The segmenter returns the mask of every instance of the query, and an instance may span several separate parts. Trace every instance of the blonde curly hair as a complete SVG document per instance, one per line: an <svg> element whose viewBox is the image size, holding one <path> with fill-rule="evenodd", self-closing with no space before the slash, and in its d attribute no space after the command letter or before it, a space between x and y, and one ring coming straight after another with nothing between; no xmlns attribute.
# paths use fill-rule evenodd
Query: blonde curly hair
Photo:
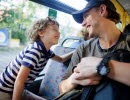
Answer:
<svg viewBox="0 0 130 100"><path fill-rule="evenodd" d="M89 35L88 31L84 28L82 28L77 34L77 36L81 37L85 40L88 40L89 39Z"/></svg>
<svg viewBox="0 0 130 100"><path fill-rule="evenodd" d="M28 33L29 39L33 42L41 40L40 39L39 35L38 34L39 31L44 31L48 26L49 25L56 25L54 24L58 25L59 28L59 23L57 21L50 17L48 17L44 19L40 19L35 22L34 23L30 29L29 29Z"/></svg>

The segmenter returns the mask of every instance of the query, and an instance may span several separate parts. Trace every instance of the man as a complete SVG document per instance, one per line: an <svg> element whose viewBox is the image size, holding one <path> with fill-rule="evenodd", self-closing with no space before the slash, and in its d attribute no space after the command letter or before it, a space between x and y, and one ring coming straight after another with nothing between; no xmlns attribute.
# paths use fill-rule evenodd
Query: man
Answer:
<svg viewBox="0 0 130 100"><path fill-rule="evenodd" d="M126 85L130 86L130 63L126 63L113 60L109 59L105 62L101 62L103 59L104 55L105 55L116 50L117 49L126 49L130 51L129 46L130 48L130 46L127 42L127 45L122 38L122 34L117 28L115 24L119 22L120 18L119 14L116 11L116 9L112 2L108 0L90 0L84 9L80 11L78 11L72 14L74 19L79 23L82 23L82 26L86 28L89 33L89 37L93 38L81 44L75 52L72 57L71 62L67 71L65 75L59 85L59 89L61 94L69 91L75 88L79 85L86 86L95 85L99 84L102 78L102 76L105 76L111 79L122 83ZM130 36L126 36L126 42L130 41ZM103 64L106 66L99 66Z"/></svg>
<svg viewBox="0 0 130 100"><path fill-rule="evenodd" d="M125 34L130 34L130 23L126 25L123 31Z"/></svg>

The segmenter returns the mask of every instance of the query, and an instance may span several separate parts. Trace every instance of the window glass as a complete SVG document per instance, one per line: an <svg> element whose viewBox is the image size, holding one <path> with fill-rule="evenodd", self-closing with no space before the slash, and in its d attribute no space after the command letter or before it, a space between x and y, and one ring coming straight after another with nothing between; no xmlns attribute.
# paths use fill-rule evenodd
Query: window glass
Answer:
<svg viewBox="0 0 130 100"><path fill-rule="evenodd" d="M0 46L0 57L5 59L0 59L1 64L0 65L4 67L1 70L0 68L0 72L4 69L11 60L14 59L17 54L27 45L29 41L27 37L27 31L33 22L33 21L41 18L45 18L48 16L48 12L50 8L39 4L28 0L0 0L0 39L0 44L3 44L1 45ZM60 37L59 42L64 38L68 36L76 36L78 31L82 28L81 24L76 23L72 17L72 16L63 12L59 11L57 11L57 15L56 20L59 22L60 26ZM70 45L70 41L68 44ZM9 56L4 56L7 55ZM65 1L67 0L63 0ZM73 2L75 2L74 0ZM5 44L6 42L6 46Z"/></svg>

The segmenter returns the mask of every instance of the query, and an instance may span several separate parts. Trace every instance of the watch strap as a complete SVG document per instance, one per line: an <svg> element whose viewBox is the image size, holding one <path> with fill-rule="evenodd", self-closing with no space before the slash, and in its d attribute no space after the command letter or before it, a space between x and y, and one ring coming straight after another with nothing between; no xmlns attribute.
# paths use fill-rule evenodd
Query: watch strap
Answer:
<svg viewBox="0 0 130 100"><path fill-rule="evenodd" d="M97 67L97 73L101 76L106 76L110 71L110 67L109 69L108 63L110 59L110 57L104 57ZM102 69L102 67L106 67L107 70L105 74L102 74L100 73Z"/></svg>

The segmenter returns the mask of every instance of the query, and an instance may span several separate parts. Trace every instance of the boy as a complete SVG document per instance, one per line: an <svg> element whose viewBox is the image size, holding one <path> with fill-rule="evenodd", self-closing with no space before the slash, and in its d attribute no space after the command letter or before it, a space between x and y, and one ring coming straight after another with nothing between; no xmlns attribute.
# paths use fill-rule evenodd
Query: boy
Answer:
<svg viewBox="0 0 130 100"><path fill-rule="evenodd" d="M32 41L33 42L29 45L22 51L16 57L13 61L9 63L4 72L1 74L0 79L0 99L3 100L11 100L11 98L14 100L20 100L24 89L31 84L43 69L48 59L51 58L57 61L62 62L66 61L67 60L71 57L72 53L72 52L60 57L54 54L50 49L51 46L58 43L58 40L60 36L59 29L59 23L51 18L47 17L48 18L39 20L35 23L34 24L28 33L29 33L29 36Z"/></svg>

